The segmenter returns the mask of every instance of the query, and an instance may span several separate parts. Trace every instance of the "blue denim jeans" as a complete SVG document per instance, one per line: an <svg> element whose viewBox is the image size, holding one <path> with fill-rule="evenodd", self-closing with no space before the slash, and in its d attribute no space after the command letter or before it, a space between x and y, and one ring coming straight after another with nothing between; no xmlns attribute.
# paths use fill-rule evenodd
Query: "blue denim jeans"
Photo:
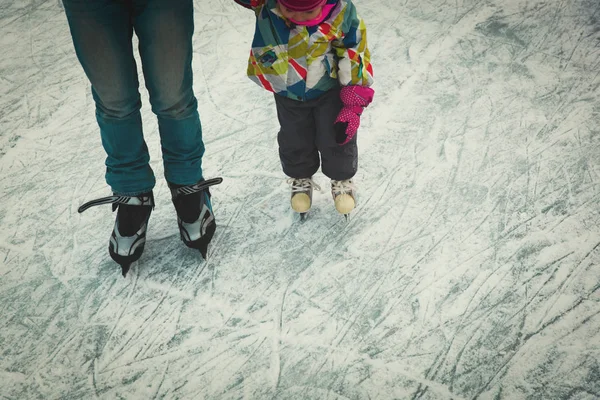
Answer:
<svg viewBox="0 0 600 400"><path fill-rule="evenodd" d="M194 184L202 178L201 162L204 152L201 126L192 85L192 68L193 0L63 0L76 54L91 84L96 107L96 118L100 128L102 143L106 153L106 181L117 195L133 195L149 191L155 186L154 174L149 164L150 157L143 135L140 110L141 106L137 68L133 53L132 36L134 31L139 40L139 50L144 78L153 111L158 119L165 175L168 182L180 185Z"/></svg>

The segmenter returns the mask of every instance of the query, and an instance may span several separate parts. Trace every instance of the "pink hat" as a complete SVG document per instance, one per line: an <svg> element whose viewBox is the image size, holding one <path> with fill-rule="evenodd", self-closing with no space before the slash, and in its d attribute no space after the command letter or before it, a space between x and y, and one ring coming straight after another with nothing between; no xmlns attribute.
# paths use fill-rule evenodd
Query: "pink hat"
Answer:
<svg viewBox="0 0 600 400"><path fill-rule="evenodd" d="M326 4L327 0L278 0L279 3L285 7L293 11L298 11L300 12L313 10Z"/></svg>

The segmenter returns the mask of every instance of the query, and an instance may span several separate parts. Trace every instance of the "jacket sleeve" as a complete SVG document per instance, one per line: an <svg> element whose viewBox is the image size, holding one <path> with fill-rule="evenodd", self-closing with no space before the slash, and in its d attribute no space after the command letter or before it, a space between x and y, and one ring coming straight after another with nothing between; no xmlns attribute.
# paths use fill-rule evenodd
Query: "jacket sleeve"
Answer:
<svg viewBox="0 0 600 400"><path fill-rule="evenodd" d="M341 86L357 85L370 87L373 83L373 70L370 60L370 53L367 44L367 33L365 23L357 14L356 9L351 0L347 0L346 8L344 14L342 25L342 30L343 36L339 39L335 40L332 44L338 59L338 78Z"/></svg>
<svg viewBox="0 0 600 400"><path fill-rule="evenodd" d="M249 9L253 9L254 10L265 3L265 0L233 0L240 5Z"/></svg>

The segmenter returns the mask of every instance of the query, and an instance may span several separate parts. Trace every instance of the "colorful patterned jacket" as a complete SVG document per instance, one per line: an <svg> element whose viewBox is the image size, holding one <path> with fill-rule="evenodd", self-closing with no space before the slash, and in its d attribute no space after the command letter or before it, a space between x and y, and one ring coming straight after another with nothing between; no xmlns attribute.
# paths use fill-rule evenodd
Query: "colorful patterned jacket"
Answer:
<svg viewBox="0 0 600 400"><path fill-rule="evenodd" d="M356 9L351 0L327 0L327 4L336 5L323 22L316 26L307 27L292 24L281 15L276 6L277 0L234 0L239 4L256 12L256 27L247 72L250 79L271 92L290 98L303 101L316 98L336 86L356 85L371 86L373 82L373 71L370 62L370 53L367 46L365 22L357 15Z"/></svg>

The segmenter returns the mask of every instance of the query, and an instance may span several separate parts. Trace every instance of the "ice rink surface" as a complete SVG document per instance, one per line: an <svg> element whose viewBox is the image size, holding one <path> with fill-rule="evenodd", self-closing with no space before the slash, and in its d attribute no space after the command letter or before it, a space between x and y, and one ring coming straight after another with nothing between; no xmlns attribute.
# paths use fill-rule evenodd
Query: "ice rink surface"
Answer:
<svg viewBox="0 0 600 400"><path fill-rule="evenodd" d="M364 113L359 138L358 206L347 222L335 211L324 175L315 176L325 192L315 194L312 215L302 224L289 208L289 190L279 163L276 138L278 128L273 97L245 78L255 16L230 0L195 0L194 79L206 146L205 177L223 176L224 183L211 189L218 228L206 262L180 242L175 214L164 179L157 126L142 83L144 130L158 180L145 253L125 279L106 251L114 216L107 205L78 214L77 207L85 201L111 193L104 181L104 158L89 85L75 56L63 9L55 0L0 0L0 399L600 399L600 3L596 0L355 0L356 7L366 22L375 73L375 101Z"/></svg>

